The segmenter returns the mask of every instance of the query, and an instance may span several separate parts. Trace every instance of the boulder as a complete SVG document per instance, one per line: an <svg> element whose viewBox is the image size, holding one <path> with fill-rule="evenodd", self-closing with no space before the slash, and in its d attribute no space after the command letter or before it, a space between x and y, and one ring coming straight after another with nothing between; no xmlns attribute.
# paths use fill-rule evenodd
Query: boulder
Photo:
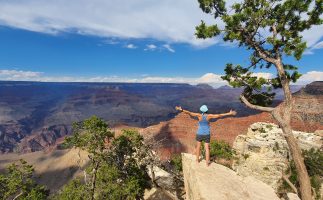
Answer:
<svg viewBox="0 0 323 200"><path fill-rule="evenodd" d="M273 189L268 185L252 177L244 177L240 176L234 171L224 166L215 163L211 163L210 166L206 166L205 162L196 163L194 155L182 153L182 158L184 181L187 199L190 200L210 200L214 199L219 200L219 199L224 200L279 200Z"/></svg>
<svg viewBox="0 0 323 200"><path fill-rule="evenodd" d="M293 193L287 193L287 200L301 200L298 196L297 194Z"/></svg>
<svg viewBox="0 0 323 200"><path fill-rule="evenodd" d="M233 168L239 175L248 176L252 176L270 185L276 190L278 189L282 175L282 172L286 170L288 166L288 162L291 158L291 157L287 143L282 134L282 130L277 125L270 123L257 122L250 126L246 135L239 135L234 142L233 147L237 154L238 160L233 163ZM293 131L293 133L301 149L320 148L322 147L322 137L318 132L314 133L309 133L297 131Z"/></svg>

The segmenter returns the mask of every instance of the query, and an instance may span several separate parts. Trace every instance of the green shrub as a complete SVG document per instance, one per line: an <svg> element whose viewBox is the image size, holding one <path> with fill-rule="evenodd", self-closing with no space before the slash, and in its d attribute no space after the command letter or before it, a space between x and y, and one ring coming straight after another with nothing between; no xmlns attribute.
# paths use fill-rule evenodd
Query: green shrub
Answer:
<svg viewBox="0 0 323 200"><path fill-rule="evenodd" d="M306 165L306 167L310 176L314 176L317 175L321 177L323 177L323 151L321 150L316 150L313 148L309 149L311 150L307 150L303 151L304 159L304 161Z"/></svg>
<svg viewBox="0 0 323 200"><path fill-rule="evenodd" d="M262 133L266 133L266 131L263 127L259 129L259 132Z"/></svg>
<svg viewBox="0 0 323 200"><path fill-rule="evenodd" d="M244 159L247 159L251 156L249 154L243 154Z"/></svg>
<svg viewBox="0 0 323 200"><path fill-rule="evenodd" d="M181 154L175 154L171 156L171 158L170 163L172 167L173 167L176 172L181 172L182 170L182 159Z"/></svg>
<svg viewBox="0 0 323 200"><path fill-rule="evenodd" d="M279 144L276 140L275 145L273 148L274 153L275 152L280 149L280 148Z"/></svg>
<svg viewBox="0 0 323 200"><path fill-rule="evenodd" d="M220 141L214 140L215 141L211 141L210 146L210 155L211 157L220 158L228 159L229 160L233 158L234 152L230 146L229 144L224 141Z"/></svg>
<svg viewBox="0 0 323 200"><path fill-rule="evenodd" d="M323 168L322 170L323 162L323 151L321 150L316 150L312 148L313 149L307 150L303 150L304 161L310 177L311 183L311 185L315 191L316 195L315 199L319 200L320 198L321 200L320 192L320 188L321 184L323 181ZM295 165L293 161L290 162L290 168L285 172L291 174L289 178L290 181L299 189L299 185L297 177L296 169ZM284 181L283 182L279 190L282 191L292 191L288 184Z"/></svg>
<svg viewBox="0 0 323 200"><path fill-rule="evenodd" d="M69 183L65 185L59 193L52 197L53 200L71 200L69 199L78 200L82 200L89 199L91 198L90 194L89 187L83 183L82 183L80 179L76 179L69 182Z"/></svg>
<svg viewBox="0 0 323 200"><path fill-rule="evenodd" d="M266 127L267 129L272 130L273 129L273 125L269 124L267 124Z"/></svg>

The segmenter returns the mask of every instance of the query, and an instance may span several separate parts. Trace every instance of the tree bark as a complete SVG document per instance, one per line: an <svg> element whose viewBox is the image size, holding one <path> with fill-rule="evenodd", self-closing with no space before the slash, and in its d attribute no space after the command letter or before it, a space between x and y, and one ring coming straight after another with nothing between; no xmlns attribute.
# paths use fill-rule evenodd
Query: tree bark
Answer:
<svg viewBox="0 0 323 200"><path fill-rule="evenodd" d="M289 85L289 81L286 76L284 68L279 55L277 62L275 64L279 77L281 81L282 87L284 94L285 100L282 106L280 114L276 113L273 113L273 117L277 120L282 129L285 138L290 150L292 158L295 164L297 175L298 173L298 179L300 186L300 192L302 200L311 200L312 196L310 180L304 161L301 150L292 132L291 123L291 114L293 103L292 95L290 89Z"/></svg>
<svg viewBox="0 0 323 200"><path fill-rule="evenodd" d="M96 181L97 170L99 166L99 163L96 163L94 169L93 168L93 173L91 187L91 200L94 200L95 193L95 189Z"/></svg>
<svg viewBox="0 0 323 200"><path fill-rule="evenodd" d="M282 129L291 154L293 160L295 164L297 175L298 173L298 179L300 186L300 191L301 199L304 200L312 200L312 197L310 180L304 161L302 154L296 139L295 138L292 133L292 129L291 128L290 123L288 124L284 122L278 121Z"/></svg>

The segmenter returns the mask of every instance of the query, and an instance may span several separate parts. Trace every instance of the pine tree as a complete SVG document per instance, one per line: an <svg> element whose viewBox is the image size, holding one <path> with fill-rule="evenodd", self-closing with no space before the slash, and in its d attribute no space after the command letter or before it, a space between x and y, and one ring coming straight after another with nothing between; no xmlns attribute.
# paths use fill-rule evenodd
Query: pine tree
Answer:
<svg viewBox="0 0 323 200"><path fill-rule="evenodd" d="M298 67L285 62L286 56L292 56L297 60L301 59L302 54L306 48L306 43L302 39L301 33L315 25L322 24L322 0L244 0L238 3L235 3L229 8L224 0L198 0L201 8L204 12L214 16L215 20L221 20L224 24L224 28L221 30L217 24L209 25L202 21L200 25L196 27L196 36L199 38L210 38L221 35L224 41L235 42L241 47L245 47L251 53L250 58L250 65L245 67L228 63L225 69L225 74L222 78L228 81L231 86L244 88L243 92L240 97L243 103L251 108L271 113L282 129L294 161L300 185L301 199L306 200L311 200L311 188L310 181L299 146L292 133L291 124L291 113L293 106L293 100L290 88L290 82L296 82L301 75L298 71ZM273 67L277 70L277 76L268 79L256 77L252 72L253 69L267 69ZM274 88L282 88L284 93L284 101L282 106L276 108L268 107L272 102L275 94L272 90ZM262 89L266 87L266 92Z"/></svg>

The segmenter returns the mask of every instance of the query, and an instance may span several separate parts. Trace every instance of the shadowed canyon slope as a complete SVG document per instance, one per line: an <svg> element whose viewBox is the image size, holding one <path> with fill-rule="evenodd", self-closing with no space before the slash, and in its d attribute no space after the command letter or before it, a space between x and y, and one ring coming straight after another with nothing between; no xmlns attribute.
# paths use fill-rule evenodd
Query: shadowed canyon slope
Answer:
<svg viewBox="0 0 323 200"><path fill-rule="evenodd" d="M236 89L226 86L215 89L206 85L172 84L96 83L50 83L28 82L0 82L0 152L7 152L15 151L20 152L27 152L41 150L53 145L64 136L71 133L71 123L82 120L91 116L96 115L108 121L113 126L124 125L139 127L146 127L165 121L172 119L176 114L174 107L176 105L181 105L185 108L197 112L200 104L208 104L210 111L215 113L226 112L231 108L237 110L239 114L238 117L250 117L257 113L241 104L238 97L242 89ZM243 129L239 126L234 126L235 123L243 123L243 119L231 122L227 118L226 125L219 126L217 130L222 137L227 137L231 133L224 134L220 134L220 126L229 132L239 132L234 135L240 134ZM277 91L278 95L277 103L281 97L281 91ZM297 91L300 87L295 85L292 90ZM314 98L319 95L315 93Z"/></svg>
<svg viewBox="0 0 323 200"><path fill-rule="evenodd" d="M241 115L248 115L254 112L243 107L238 100L239 89L225 88L215 89L201 85L197 86L192 86L188 84L149 84L117 83L53 83L31 82L0 82L0 152L6 152L15 151L24 152L35 151L43 149L50 145L55 144L57 139L70 133L70 129L72 123L78 121L83 120L93 115L96 115L108 121L110 125L125 124L132 126L143 127L158 123L172 118L175 114L174 106L180 104L186 108L197 111L199 105L207 103L211 110L223 111L233 108L238 110Z"/></svg>

